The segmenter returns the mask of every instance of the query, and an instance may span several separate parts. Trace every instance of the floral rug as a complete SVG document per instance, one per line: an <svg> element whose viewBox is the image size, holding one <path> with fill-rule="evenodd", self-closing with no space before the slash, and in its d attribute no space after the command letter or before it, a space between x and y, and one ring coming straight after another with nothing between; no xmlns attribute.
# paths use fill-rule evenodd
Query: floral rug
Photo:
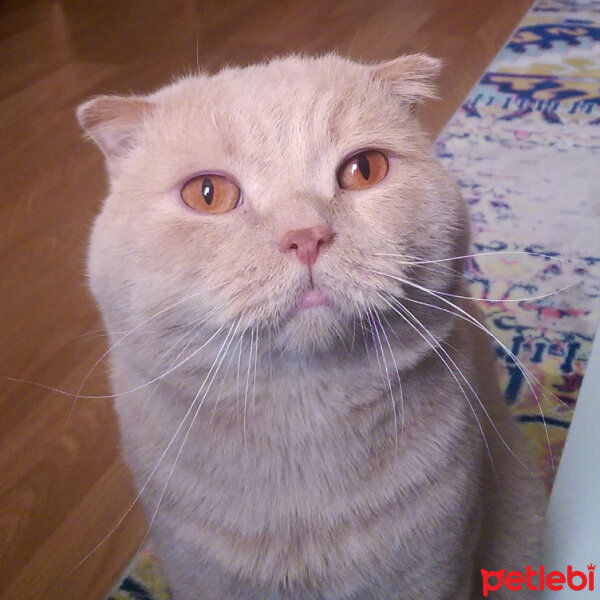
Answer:
<svg viewBox="0 0 600 600"><path fill-rule="evenodd" d="M471 214L474 256L467 266L471 293L479 302L491 332L497 337L496 348L504 394L533 445L547 488L552 485L600 316L600 0L539 0L523 19L515 32L436 141L437 155L458 177Z"/></svg>
<svg viewBox="0 0 600 600"><path fill-rule="evenodd" d="M474 256L467 261L470 290L486 316L486 324L494 336L504 394L534 447L540 470L549 489L552 484L600 316L600 0L539 0L523 19L517 30L438 138L436 148L438 156L458 177L471 212ZM146 548L138 554L120 585L111 595L112 600L168 600L168 591L151 548Z"/></svg>

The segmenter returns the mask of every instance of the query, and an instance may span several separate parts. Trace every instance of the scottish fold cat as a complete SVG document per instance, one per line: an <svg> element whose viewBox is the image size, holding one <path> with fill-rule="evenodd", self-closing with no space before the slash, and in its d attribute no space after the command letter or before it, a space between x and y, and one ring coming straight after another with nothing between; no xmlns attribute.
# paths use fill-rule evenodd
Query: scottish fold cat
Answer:
<svg viewBox="0 0 600 600"><path fill-rule="evenodd" d="M463 600L482 597L480 569L522 569L537 561L545 498L522 439L498 393L488 341L462 285L461 259L469 250L468 215L454 180L433 158L430 145L415 116L415 105L434 96L440 61L423 55L404 56L383 64L363 65L332 54L316 58L291 56L244 68L228 68L216 74L186 77L146 97L101 96L84 103L77 112L81 125L105 154L111 189L94 224L89 251L89 280L109 335L111 375L124 455L139 489L175 600ZM511 597L505 588L494 593L497 599Z"/></svg>

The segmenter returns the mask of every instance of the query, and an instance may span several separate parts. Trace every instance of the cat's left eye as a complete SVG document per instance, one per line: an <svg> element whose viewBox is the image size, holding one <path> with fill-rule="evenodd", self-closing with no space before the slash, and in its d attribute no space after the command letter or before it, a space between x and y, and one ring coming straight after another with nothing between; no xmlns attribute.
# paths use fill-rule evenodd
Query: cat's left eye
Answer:
<svg viewBox="0 0 600 600"><path fill-rule="evenodd" d="M238 205L241 194L240 188L232 181L228 178L222 175L210 174L205 174L193 178L186 182L182 188L181 193L182 200L191 208L197 211L212 214L219 214L227 212L234 209Z"/></svg>
<svg viewBox="0 0 600 600"><path fill-rule="evenodd" d="M368 150L356 154L347 159L338 172L338 181L341 188L348 190L361 190L372 186L381 181L386 175L388 171L388 161L386 157L382 152L375 150Z"/></svg>

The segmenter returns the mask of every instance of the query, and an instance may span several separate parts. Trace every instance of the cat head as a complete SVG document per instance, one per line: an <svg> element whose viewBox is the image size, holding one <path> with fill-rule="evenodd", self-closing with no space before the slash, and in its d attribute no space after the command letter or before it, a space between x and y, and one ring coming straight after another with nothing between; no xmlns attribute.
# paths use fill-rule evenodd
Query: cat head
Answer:
<svg viewBox="0 0 600 600"><path fill-rule="evenodd" d="M417 292L407 281L436 290L448 290L457 280L451 269L429 269L405 264L463 254L468 240L465 211L453 181L431 156L430 144L415 116L414 104L435 96L434 80L441 62L423 55L404 56L383 64L363 65L332 55L316 58L288 57L245 68L228 68L214 75L188 77L145 97L100 96L78 107L80 124L105 154L111 189L93 229L89 265L90 281L109 330L130 330L149 320L162 340L169 332L202 324L210 330L245 330L268 339L272 351L302 355L326 351L347 342L359 322L372 320L374 314L402 323L390 308L389 300Z"/></svg>

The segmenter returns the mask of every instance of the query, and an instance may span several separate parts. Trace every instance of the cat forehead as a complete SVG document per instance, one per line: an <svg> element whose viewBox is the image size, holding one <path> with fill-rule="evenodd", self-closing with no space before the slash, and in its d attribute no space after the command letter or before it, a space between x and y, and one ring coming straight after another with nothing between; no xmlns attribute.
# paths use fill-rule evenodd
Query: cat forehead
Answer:
<svg viewBox="0 0 600 600"><path fill-rule="evenodd" d="M324 145L339 145L340 140L352 138L355 145L367 144L398 145L414 139L419 147L422 136L411 109L415 104L436 97L434 80L441 67L440 60L416 53L373 65L364 65L333 55L316 58L294 56L244 68L228 68L212 76L187 77L148 96L99 96L80 105L77 110L78 120L88 135L104 152L111 177L118 177L135 157L170 150L173 156L181 155L185 148L206 147L251 151L252 146L276 153L294 143L318 149ZM166 161L170 153L164 152L161 160Z"/></svg>
<svg viewBox="0 0 600 600"><path fill-rule="evenodd" d="M197 139L205 135L206 141L236 152L249 152L252 144L287 146L291 143L299 144L303 140L315 145L343 141L345 136L351 136L354 143L360 143L360 136L364 133L365 143L381 129L380 135L389 132L389 122L398 116L398 103L388 103L385 93L372 79L367 67L333 56L319 59L288 58L250 67L227 69L211 76L187 77L155 95L160 116L157 123L162 132L170 131L172 139Z"/></svg>
<svg viewBox="0 0 600 600"><path fill-rule="evenodd" d="M245 99L253 100L259 98L267 105L275 104L280 105L284 97L288 103L303 104L307 97L316 94L321 95L334 95L362 83L364 88L371 81L366 67L335 56L326 57L309 59L296 57L275 60L268 63L239 68L227 68L213 75L186 78L173 86L169 91L180 99L186 95L191 99L207 99L234 104L244 103ZM253 105L255 109L261 108Z"/></svg>

